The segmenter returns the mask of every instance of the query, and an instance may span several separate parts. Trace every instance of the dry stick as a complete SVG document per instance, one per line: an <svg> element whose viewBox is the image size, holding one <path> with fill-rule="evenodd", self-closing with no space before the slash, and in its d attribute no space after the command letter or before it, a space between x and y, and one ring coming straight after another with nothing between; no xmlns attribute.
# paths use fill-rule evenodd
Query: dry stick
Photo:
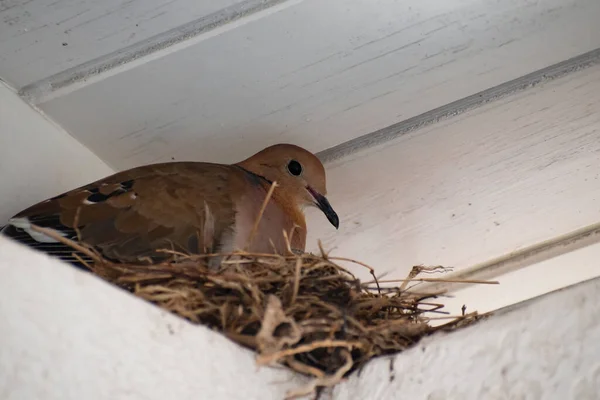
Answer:
<svg viewBox="0 0 600 400"><path fill-rule="evenodd" d="M407 279L413 279L419 274L421 270L417 267L412 267L407 277ZM409 281L405 280L402 284L399 289L403 293L406 289L409 283Z"/></svg>
<svg viewBox="0 0 600 400"><path fill-rule="evenodd" d="M475 312L472 313L463 315L454 316L450 315L442 317L427 317L428 320L445 320L450 319L454 320L455 319L457 320L466 319L466 318L475 316L478 314Z"/></svg>
<svg viewBox="0 0 600 400"><path fill-rule="evenodd" d="M298 293L300 282L300 275L302 263L302 258L298 257L296 262L295 269L294 283L292 297L291 296L290 306L294 304Z"/></svg>
<svg viewBox="0 0 600 400"><path fill-rule="evenodd" d="M193 257L193 255L181 252L171 249L157 249L156 252L160 253L164 253L173 255L177 255L188 259Z"/></svg>
<svg viewBox="0 0 600 400"><path fill-rule="evenodd" d="M296 360L295 360L293 356L288 356L285 361L293 368L300 372L308 375L312 375L318 378L322 378L325 377L325 373L319 369L305 364Z"/></svg>
<svg viewBox="0 0 600 400"><path fill-rule="evenodd" d="M307 272L308 271L315 269L321 268L324 266L332 266L338 270L343 272L347 274L353 278L355 281L356 279L355 275L345 268L334 263L326 259L326 261L321 261L309 268L307 268ZM306 254L303 256L306 257Z"/></svg>
<svg viewBox="0 0 600 400"><path fill-rule="evenodd" d="M454 269L451 267L446 267L439 265L435 266L431 266L417 265L418 266L413 266L413 270L414 269L419 273L423 272L424 273L429 273L433 274L443 272L450 272Z"/></svg>
<svg viewBox="0 0 600 400"><path fill-rule="evenodd" d="M200 254L186 255L187 258L191 260L221 256L228 256L237 255L256 258L260 257L267 258L277 258L294 259L298 256L294 254L292 255L284 256L280 254L270 253L266 253L250 252L243 250L236 251L225 253L214 253ZM183 253L179 253L175 251L167 249L161 249L156 251L167 253L180 254L185 254ZM234 260L233 262L238 262Z"/></svg>
<svg viewBox="0 0 600 400"><path fill-rule="evenodd" d="M79 206L76 211L73 224L74 225L74 229L76 233L78 241L78 242L82 242L81 237L81 233L79 227L79 219L82 207L83 206Z"/></svg>
<svg viewBox="0 0 600 400"><path fill-rule="evenodd" d="M381 280L377 282L381 283L418 282L438 282L461 283L486 284L499 284L499 281L472 280L455 279L437 278L409 278L407 279ZM376 282L375 281L364 282L363 285L368 285Z"/></svg>
<svg viewBox="0 0 600 400"><path fill-rule="evenodd" d="M274 353L258 356L256 361L258 365L266 365L285 357L314 350L318 348L329 347L358 348L364 347L361 342L355 342L339 340L331 340L326 340L316 341L309 344L302 345L292 348L279 351Z"/></svg>
<svg viewBox="0 0 600 400"><path fill-rule="evenodd" d="M79 206L76 211L74 218L73 225L77 238L78 242L82 242L81 236L81 232L79 228L79 220L82 207L83 206ZM93 271L90 265L81 258L80 256L73 252L72 255L81 263L87 268L91 271Z"/></svg>
<svg viewBox="0 0 600 400"><path fill-rule="evenodd" d="M282 228L282 232L286 249L288 252L288 254L293 254L291 247L291 243L287 233L284 228L283 230ZM273 249L274 252L276 252L276 249L274 244L271 239L271 245Z"/></svg>
<svg viewBox="0 0 600 400"><path fill-rule="evenodd" d="M91 271L93 271L92 267L91 267L87 261L83 260L83 258L76 253L72 253L73 257L79 262Z"/></svg>
<svg viewBox="0 0 600 400"><path fill-rule="evenodd" d="M291 236L288 236L287 232L283 228L282 233L284 238L285 246L286 244L286 249L288 252L288 254L294 254L291 247ZM273 243L271 243L275 253L277 252ZM293 235L293 230L291 232Z"/></svg>
<svg viewBox="0 0 600 400"><path fill-rule="evenodd" d="M381 294L381 291L378 279L377 279L374 268L365 263L353 259L342 257L330 257L328 258L332 260L345 261L351 262L364 267L368 269L370 273L373 277L376 284L378 290L378 294Z"/></svg>
<svg viewBox="0 0 600 400"><path fill-rule="evenodd" d="M329 256L327 252L326 253L323 247L322 242L319 238L318 240L318 246L321 253L321 257L326 260L330 259L329 258Z"/></svg>
<svg viewBox="0 0 600 400"><path fill-rule="evenodd" d="M248 238L247 245L246 243L245 249L247 252L252 242L258 229L259 224L261 220L267 205L271 198L273 194L274 190L278 185L276 181L273 181L271 186L264 200L251 232Z"/></svg>
<svg viewBox="0 0 600 400"><path fill-rule="evenodd" d="M283 232L284 238L286 242L287 249L290 255L291 254L295 254L291 246L291 243L293 239L296 229L300 227L298 226L300 225L294 224L290 231L289 236L285 230Z"/></svg>
<svg viewBox="0 0 600 400"><path fill-rule="evenodd" d="M272 239L273 238L269 238L269 243L273 252L273 253L277 253L277 250L275 245ZM285 235L284 236L285 238Z"/></svg>
<svg viewBox="0 0 600 400"><path fill-rule="evenodd" d="M320 386L323 387L330 387L340 383L344 376L353 366L353 360L349 351L344 350L345 363L334 374L315 379L305 387L288 391L286 395L286 400L306 396L315 392L316 388Z"/></svg>
<svg viewBox="0 0 600 400"><path fill-rule="evenodd" d="M93 252L85 247L80 245L74 241L66 238L62 236L55 230L47 228L40 227L32 224L31 229L40 233L42 233L52 238L61 242L62 243L72 247L77 250L83 253L91 258L96 261L100 260L97 254Z"/></svg>

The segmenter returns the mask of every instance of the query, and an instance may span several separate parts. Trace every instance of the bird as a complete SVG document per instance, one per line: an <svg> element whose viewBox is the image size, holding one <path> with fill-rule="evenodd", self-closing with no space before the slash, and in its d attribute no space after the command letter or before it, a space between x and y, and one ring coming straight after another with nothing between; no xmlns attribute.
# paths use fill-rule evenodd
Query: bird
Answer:
<svg viewBox="0 0 600 400"><path fill-rule="evenodd" d="M34 226L51 229L62 237L87 244L105 259L117 263L122 262L135 263L145 259L155 263L173 256L160 250L168 249L189 254L226 254L239 250L257 253L285 254L290 249L296 253L304 253L306 248L307 226L304 212L307 207L318 207L335 228L339 229L339 218L327 198L326 175L324 166L316 155L297 145L283 143L270 146L241 161L232 164L186 161L174 161L144 165L119 172L37 203L13 216L1 230L0 234L82 269L92 260L88 255L34 228ZM215 269L221 259L216 258L209 265Z"/></svg>

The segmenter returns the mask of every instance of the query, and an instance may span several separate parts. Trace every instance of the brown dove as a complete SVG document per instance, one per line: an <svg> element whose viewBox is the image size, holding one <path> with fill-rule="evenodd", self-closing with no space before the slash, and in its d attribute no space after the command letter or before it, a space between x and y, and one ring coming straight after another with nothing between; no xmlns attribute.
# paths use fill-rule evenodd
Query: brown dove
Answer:
<svg viewBox="0 0 600 400"><path fill-rule="evenodd" d="M315 155L300 147L288 144L278 144L269 147L242 161L231 165L202 162L169 162L142 166L120 172L36 204L15 215L2 230L1 234L77 266L83 265L73 255L74 249L50 237L33 229L32 225L53 229L66 238L77 240L77 230L82 241L92 246L107 259L117 262L134 262L144 258L159 262L170 255L156 250L167 249L193 254L227 253L244 248L252 252L285 254L287 248L283 230L290 236L291 249L304 252L307 232L304 209L316 205L335 227L339 228L339 219L326 197L326 179L324 167ZM249 246L248 242L260 210L274 181L276 185ZM90 261L85 255L77 253L85 261Z"/></svg>

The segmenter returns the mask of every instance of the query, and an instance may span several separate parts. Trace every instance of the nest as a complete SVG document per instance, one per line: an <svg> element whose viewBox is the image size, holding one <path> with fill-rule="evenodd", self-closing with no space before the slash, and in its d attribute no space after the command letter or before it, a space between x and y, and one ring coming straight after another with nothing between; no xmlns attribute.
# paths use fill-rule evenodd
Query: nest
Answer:
<svg viewBox="0 0 600 400"><path fill-rule="evenodd" d="M358 261L337 257L331 257L322 250L320 255L307 253L283 255L240 252L215 255L188 255L165 250L173 255L170 261L157 264L128 264L108 262L90 248L55 235L78 250L84 252L95 260L89 267L93 273L141 298L197 324L201 324L221 333L235 342L256 352L258 365L282 364L298 372L315 378L311 384L288 393L288 399L316 393L322 388L335 385L350 373L375 357L398 353L414 345L422 338L440 330L447 331L469 324L481 318L476 312L449 318L449 322L434 327L430 323L432 313L444 313L442 305L432 300L441 293L418 293L408 285L414 282L444 281L443 278L418 278L424 273L447 272L447 268L415 266L406 279L377 281L373 269ZM350 261L369 269L375 279L362 283L348 270L339 265L338 261ZM216 255L222 258L219 270L208 268L208 260ZM48 229L36 228L43 233L53 235ZM397 282L398 286L383 286Z"/></svg>
<svg viewBox="0 0 600 400"><path fill-rule="evenodd" d="M221 333L235 342L256 352L258 365L284 365L297 372L314 378L309 385L289 392L287 399L318 393L325 387L331 387L375 357L396 354L414 345L421 339L438 331L449 331L472 323L482 317L475 312L457 317L446 317L449 321L442 325L432 326L430 314L444 313L442 305L432 300L442 293L418 293L410 284L416 282L445 281L444 278L419 278L422 273L448 272L447 268L414 266L406 279L377 281L373 268L355 260L329 256L320 245L321 255L293 253L288 243L288 255L256 254L243 251L227 254L191 255L165 250L172 258L168 261L156 264L127 264L110 262L84 243L71 241L50 229L34 226L33 229L50 236L89 256L94 263L85 263L93 273L141 298L197 324L201 324ZM340 261L352 262L368 269L373 277L371 282L361 282L348 270L339 265ZM274 189L274 183L256 220L249 242L253 239L264 208ZM216 270L208 267L211 257L219 257L220 267ZM498 283L482 281L463 281L470 283ZM381 286L390 283L400 284L395 286Z"/></svg>

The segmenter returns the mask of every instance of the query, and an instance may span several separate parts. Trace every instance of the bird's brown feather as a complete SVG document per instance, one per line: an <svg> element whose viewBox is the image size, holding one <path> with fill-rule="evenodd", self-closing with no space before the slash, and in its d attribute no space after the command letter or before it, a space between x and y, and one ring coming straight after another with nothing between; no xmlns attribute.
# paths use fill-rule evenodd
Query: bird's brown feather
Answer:
<svg viewBox="0 0 600 400"><path fill-rule="evenodd" d="M19 213L14 217L34 217L44 215L58 215L63 227L79 229L82 241L99 249L106 258L124 261L133 261L140 257L165 258L165 254L157 253L156 250L166 248L185 252L190 249L198 251L218 251L219 237L231 230L235 216L233 200L247 181L242 170L230 166L206 163L167 163L141 167L113 175L73 190L48 201L37 204ZM207 209L211 214L212 227L206 229ZM207 232L211 232L211 238L205 237ZM88 199L99 199L95 203ZM101 195L94 197L97 192Z"/></svg>
<svg viewBox="0 0 600 400"><path fill-rule="evenodd" d="M1 232L25 244L77 265L72 249L30 229L31 224L57 230L65 237L76 239L76 232L82 241L96 248L105 257L114 261L134 262L143 257L156 261L170 256L156 250L169 249L186 253L228 252L245 248L250 251L283 253L289 248L284 236L284 230L290 237L291 250L304 252L306 241L306 224L302 208L319 203L337 228L337 217L323 196L326 192L324 168L316 156L299 147L291 145L274 145L239 163L230 165L196 162L174 162L142 166L111 175L32 206L13 217ZM288 168L289 161L302 162L303 174L292 174ZM261 214L262 205L274 180L278 183L272 197ZM252 244L247 247L258 214L262 216Z"/></svg>

